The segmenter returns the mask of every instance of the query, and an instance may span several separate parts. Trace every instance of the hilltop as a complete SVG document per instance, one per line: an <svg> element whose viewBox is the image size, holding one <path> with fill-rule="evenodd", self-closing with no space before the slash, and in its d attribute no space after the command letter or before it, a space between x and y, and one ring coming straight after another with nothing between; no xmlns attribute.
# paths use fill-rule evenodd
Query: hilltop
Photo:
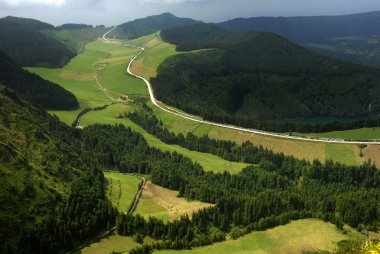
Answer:
<svg viewBox="0 0 380 254"><path fill-rule="evenodd" d="M217 24L222 28L237 32L260 31L269 31L280 35L292 41L303 45L314 51L321 53L325 55L338 58L343 60L347 60L380 67L380 56L379 52L380 46L379 40L380 32L380 10L373 12L349 15L329 16L293 17L265 17L237 18Z"/></svg>
<svg viewBox="0 0 380 254"><path fill-rule="evenodd" d="M52 25L36 20L9 16L4 18L0 19L0 49L8 55L18 64L25 67L61 67L68 63L76 54L82 50L85 44L94 40L105 32L105 28L101 27L93 28L92 26L71 24L65 24L56 28Z"/></svg>
<svg viewBox="0 0 380 254"><path fill-rule="evenodd" d="M177 45L177 49L185 51L203 49L209 49L170 57L159 67L158 74L152 81L158 99L189 112L202 116L208 119L242 125L250 125L251 120L268 120L322 116L343 117L353 117L375 115L380 112L380 103L376 94L380 93L379 87L377 86L379 71L372 68L340 61L314 53L279 36L268 32L260 32L238 33L229 32L213 25L194 25L163 30L161 36L166 41Z"/></svg>
<svg viewBox="0 0 380 254"><path fill-rule="evenodd" d="M133 21L127 22L120 25L119 26L123 31L125 35L129 38L134 38L139 37L153 33L159 30L175 27L200 23L200 22L193 19L187 18L180 18L170 13L162 13L164 14L150 16L145 18L137 19Z"/></svg>

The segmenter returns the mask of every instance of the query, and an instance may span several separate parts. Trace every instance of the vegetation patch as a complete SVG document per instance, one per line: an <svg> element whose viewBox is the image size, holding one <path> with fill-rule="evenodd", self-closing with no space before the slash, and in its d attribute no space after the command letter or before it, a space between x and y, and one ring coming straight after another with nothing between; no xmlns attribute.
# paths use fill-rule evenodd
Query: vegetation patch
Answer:
<svg viewBox="0 0 380 254"><path fill-rule="evenodd" d="M77 252L72 253L75 254L97 254L120 253L126 253L132 249L136 247L141 246L141 244L137 243L132 237L128 237L117 235L119 234L114 233L84 248ZM152 240L148 238L146 238L145 240L144 238L144 243L148 243L152 242Z"/></svg>
<svg viewBox="0 0 380 254"><path fill-rule="evenodd" d="M212 206L212 204L205 203L197 201L189 201L183 198L179 198L178 195L179 195L178 191L174 191L167 189L161 187L150 182L145 185L143 192L142 199L147 200L151 200L158 204L166 209L169 215L169 220L173 221L177 219L182 215L187 214L191 217L192 213L200 209ZM145 213L140 213L143 215Z"/></svg>
<svg viewBox="0 0 380 254"><path fill-rule="evenodd" d="M363 149L363 153L365 161L370 159L372 163L374 163L379 169L380 165L380 145L368 145L367 147Z"/></svg>
<svg viewBox="0 0 380 254"><path fill-rule="evenodd" d="M141 182L141 178L134 175L129 175L116 172L103 172L106 179L106 187L105 189L107 196L113 205L113 206L117 208L119 212L123 213L127 212L130 207L135 196L138 190L138 187Z"/></svg>
<svg viewBox="0 0 380 254"><path fill-rule="evenodd" d="M159 254L172 254L176 253L185 254L217 254L221 253L240 254L249 253L256 254L289 253L300 254L313 251L335 251L337 241L338 242L347 239L348 237L337 230L333 224L327 223L319 220L311 219L306 219L304 220L294 221L286 225L263 231L254 232L247 235L236 240L229 240L225 242L217 243L207 247L195 248L193 250L171 251L159 251L153 252Z"/></svg>

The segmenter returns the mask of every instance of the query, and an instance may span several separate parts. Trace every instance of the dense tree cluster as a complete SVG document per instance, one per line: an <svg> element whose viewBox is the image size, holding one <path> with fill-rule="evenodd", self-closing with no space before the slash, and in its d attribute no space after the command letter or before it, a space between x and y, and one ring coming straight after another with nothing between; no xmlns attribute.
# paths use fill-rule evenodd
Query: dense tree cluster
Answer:
<svg viewBox="0 0 380 254"><path fill-rule="evenodd" d="M75 95L56 84L49 81L45 80L34 74L30 73L19 66L4 53L0 50L0 83L15 90L22 98L28 101L41 106L46 109L55 110L72 110L80 106Z"/></svg>
<svg viewBox="0 0 380 254"><path fill-rule="evenodd" d="M54 26L36 20L12 17L6 17L1 19L0 20L0 50L4 51L8 55L18 64L22 66L57 67L61 67L77 54L71 50L62 42L52 37L48 36L43 32L46 30L54 30Z"/></svg>
<svg viewBox="0 0 380 254"><path fill-rule="evenodd" d="M379 71L372 68L339 61L313 53L278 36L270 33L232 33L211 25L194 25L163 30L161 36L165 41L176 44L179 50L208 49L187 54L181 54L169 58L160 65L157 77L151 80L158 99L209 120L268 130L283 130L288 127L287 131L305 131L333 129L341 128L338 123L327 126L305 126L287 125L269 122L270 120L321 117L349 118L375 116L380 112L378 78Z"/></svg>
<svg viewBox="0 0 380 254"><path fill-rule="evenodd" d="M181 18L177 17L170 13L163 13L163 14L146 17L147 18L138 19L124 23L118 26L122 29L125 35L129 38L135 38L147 35L165 29L173 27L189 25L201 22L188 18Z"/></svg>
<svg viewBox="0 0 380 254"><path fill-rule="evenodd" d="M307 46L312 50L323 54L332 57L347 61L351 61L379 67L380 65L379 43L373 43L370 39L379 36L380 11L351 15L326 16L304 17L263 17L241 18L231 20L220 23L216 25L229 30L238 32L259 31L269 31L280 35L294 42Z"/></svg>
<svg viewBox="0 0 380 254"><path fill-rule="evenodd" d="M158 120L149 115L131 114L130 117L158 137L169 142L176 143L194 150L209 152L234 161L244 161L254 164L245 168L238 174L205 172L200 165L177 153L164 152L158 149L150 147L141 134L135 132L121 125L94 125L81 130L71 128L60 122L58 118L49 116L46 112L27 105L7 90L7 96L20 105L38 124L41 133L36 132L36 138L43 142L43 137L48 136L65 154L59 155L60 161L68 161L56 174L69 174L64 179L72 182L67 195L57 195L56 205L39 214L39 220L34 227L21 230L12 245L2 245L3 250L13 253L54 253L70 249L116 224L118 233L132 236L139 241L146 235L158 240L155 244L142 246L131 253L148 253L155 249L180 249L203 245L223 240L227 233L236 238L254 230L261 230L287 223L291 220L311 217L333 222L340 228L345 223L355 227L360 226L370 229L377 228L379 219L380 177L379 171L368 163L358 167L350 167L329 161L324 164L317 161L311 163L271 152L248 143L238 145L232 142L220 141L202 137L175 135L167 131ZM154 218L146 220L139 216L116 214L116 211L106 199L104 191L104 177L100 170L106 170L149 174L153 183L179 192L180 196L193 200L208 202L214 205L194 213L191 220L186 216L166 224ZM69 175L74 173L71 168L76 168L77 177ZM25 191L34 189L26 186ZM51 170L49 165L43 170ZM71 167L66 172L63 167Z"/></svg>

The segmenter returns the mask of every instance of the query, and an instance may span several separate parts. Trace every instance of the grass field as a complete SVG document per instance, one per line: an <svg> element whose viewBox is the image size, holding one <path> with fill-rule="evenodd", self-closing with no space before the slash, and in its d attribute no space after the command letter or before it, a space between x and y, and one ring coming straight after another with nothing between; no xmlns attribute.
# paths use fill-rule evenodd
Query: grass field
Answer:
<svg viewBox="0 0 380 254"><path fill-rule="evenodd" d="M339 162L343 162L349 165L360 165L363 161L360 157L360 150L359 146L355 145L345 144L325 144L326 150L325 148L326 154L326 160L333 160Z"/></svg>
<svg viewBox="0 0 380 254"><path fill-rule="evenodd" d="M124 174L115 172L103 172L106 179L106 189L105 189L108 199L112 202L113 206L117 208L119 212L127 212L138 190L138 186L141 182L141 180L138 176Z"/></svg>
<svg viewBox="0 0 380 254"><path fill-rule="evenodd" d="M79 251L74 253L75 254L108 254L113 252L120 253L126 253L132 249L141 245L137 243L130 237L121 236L116 234L113 234L109 236L104 238L103 238L97 242L94 243L86 247ZM147 237L144 239L144 243L151 243L153 240Z"/></svg>
<svg viewBox="0 0 380 254"><path fill-rule="evenodd" d="M72 59L68 65L60 69L36 68L28 68L28 70L46 79L56 83L75 94L80 102L80 109L73 111L50 111L55 114L68 124L72 123L79 112L85 108L101 106L112 102L110 98L99 88L96 78L97 77L101 84L109 93L112 97L117 98L122 94L137 96L147 96L147 91L144 83L126 74L125 69L130 59L138 50L122 46L109 45L98 40L97 41L87 44L83 53Z"/></svg>
<svg viewBox="0 0 380 254"><path fill-rule="evenodd" d="M359 155L360 151L357 145L347 144L333 144L286 139L255 134L218 127L205 124L201 124L188 120L180 118L174 115L170 114L155 107L151 104L149 104L155 114L164 124L166 128L176 133L186 133L191 132L198 136L208 135L211 138L223 140L231 140L240 144L248 140L254 144L259 146L260 145L276 152L294 156L300 159L305 159L311 161L317 159L323 162L328 159L343 163L350 165L360 165L362 161ZM378 155L380 158L380 152L375 152L367 154L373 161Z"/></svg>
<svg viewBox="0 0 380 254"><path fill-rule="evenodd" d="M140 38L140 45L143 45L146 49L134 63L131 69L133 72L138 73L144 77L147 78L155 77L157 74L157 70L159 66L163 61L169 57L180 53L175 50L175 47L177 46L163 42L160 37L154 34ZM136 44L136 41L134 41L133 44Z"/></svg>
<svg viewBox="0 0 380 254"><path fill-rule="evenodd" d="M141 197L141 198L136 209L134 213L136 214L140 214L142 216L146 219L150 217L155 217L166 222L168 222L170 218L168 210L154 201L150 199L147 199L143 197Z"/></svg>
<svg viewBox="0 0 380 254"><path fill-rule="evenodd" d="M191 217L192 213L202 208L209 207L212 205L210 204L197 201L189 201L183 198L178 198L178 191L169 190L148 182L144 188L143 194L141 200L146 203L138 206L137 212L144 215L149 214L155 216L155 214L152 214L151 210L146 208L150 208L147 204L151 204L152 208L153 206L152 202L156 204L165 209L165 214L162 213L161 210L158 210L158 215L168 217L167 219L172 220L178 219L182 214L187 214Z"/></svg>
<svg viewBox="0 0 380 254"><path fill-rule="evenodd" d="M364 128L352 130L338 131L329 132L323 133L295 133L295 135L304 136L316 137L323 138L333 138L350 139L354 139L358 140L363 139L380 139L380 127L376 127L372 128Z"/></svg>
<svg viewBox="0 0 380 254"><path fill-rule="evenodd" d="M209 246L197 248L192 250L174 251L158 251L153 253L162 254L218 254L222 253L237 254L258 254L287 253L291 254L302 253L309 251L316 251L321 250L330 251L334 251L338 241L348 239L349 236L343 234L336 229L335 225L318 220L312 219L306 219L304 220L294 221L286 225L264 231L254 232L236 240L229 240Z"/></svg>

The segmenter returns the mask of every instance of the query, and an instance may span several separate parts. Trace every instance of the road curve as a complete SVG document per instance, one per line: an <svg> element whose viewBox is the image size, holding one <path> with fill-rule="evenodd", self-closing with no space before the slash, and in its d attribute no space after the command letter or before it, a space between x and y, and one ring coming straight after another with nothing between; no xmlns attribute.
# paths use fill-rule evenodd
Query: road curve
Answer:
<svg viewBox="0 0 380 254"><path fill-rule="evenodd" d="M380 145L380 140L368 141L352 141L341 139L314 138L308 138L304 137L294 136L269 132L253 129L236 126L227 124L223 124L205 120L199 119L191 115L173 110L165 107L159 104L154 95L154 92L151 83L145 78L132 72L131 67L133 63L145 50L145 48L136 46L122 44L121 41L117 41L108 39L107 36L110 32L116 29L115 27L103 34L103 39L106 43L111 44L120 45L124 45L128 47L137 48L141 50L130 60L127 69L128 74L144 81L148 89L151 102L157 107L162 110L169 113L188 120L199 123L208 124L214 126L221 127L244 132L286 139L293 140L305 141L326 143L349 144L375 144Z"/></svg>

